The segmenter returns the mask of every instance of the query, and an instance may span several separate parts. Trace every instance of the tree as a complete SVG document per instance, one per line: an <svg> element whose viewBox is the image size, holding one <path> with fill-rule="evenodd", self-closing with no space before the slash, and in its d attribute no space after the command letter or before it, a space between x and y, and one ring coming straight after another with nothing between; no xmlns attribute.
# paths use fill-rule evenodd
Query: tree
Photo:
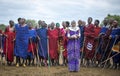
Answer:
<svg viewBox="0 0 120 76"><path fill-rule="evenodd" d="M114 15L108 14L107 17L104 17L108 19L112 18L118 21L119 27L120 25L120 15Z"/></svg>
<svg viewBox="0 0 120 76"><path fill-rule="evenodd" d="M34 28L37 24L36 21L31 19L27 19L26 22L27 24L31 23Z"/></svg>
<svg viewBox="0 0 120 76"><path fill-rule="evenodd" d="M4 31L6 27L6 25L2 24L0 24L0 30Z"/></svg>

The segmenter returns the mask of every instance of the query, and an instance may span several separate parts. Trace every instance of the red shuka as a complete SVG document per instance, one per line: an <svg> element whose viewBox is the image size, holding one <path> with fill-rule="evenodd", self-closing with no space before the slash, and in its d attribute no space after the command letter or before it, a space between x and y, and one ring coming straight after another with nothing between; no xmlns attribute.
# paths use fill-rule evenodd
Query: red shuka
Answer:
<svg viewBox="0 0 120 76"><path fill-rule="evenodd" d="M7 61L8 61L12 62L13 60L14 54L13 56L14 46L15 32L14 31L10 31L10 27L7 27L4 33L4 35L8 36L5 38L4 45L4 54L8 56L5 57L7 57Z"/></svg>
<svg viewBox="0 0 120 76"><path fill-rule="evenodd" d="M94 28L95 34L95 38L98 38L96 39L94 39L94 49L93 47L94 51L98 51L96 50L99 45L99 40L98 39L99 35L101 28L99 26ZM97 53L96 58L98 61L100 59L101 55Z"/></svg>
<svg viewBox="0 0 120 76"><path fill-rule="evenodd" d="M85 42L84 53L85 51L85 58L88 59L92 59L94 55L95 51L93 50L94 38L95 37L94 26L95 25L91 24L87 26L85 26L84 36L86 37Z"/></svg>
<svg viewBox="0 0 120 76"><path fill-rule="evenodd" d="M30 41L28 47L28 52L33 52L31 53L36 55L37 51L36 53L36 46L34 42L30 43Z"/></svg>
<svg viewBox="0 0 120 76"><path fill-rule="evenodd" d="M2 30L0 30L0 34L2 34Z"/></svg>
<svg viewBox="0 0 120 76"><path fill-rule="evenodd" d="M97 26L99 27L94 27L95 35L95 37L98 37L101 29L101 27Z"/></svg>
<svg viewBox="0 0 120 76"><path fill-rule="evenodd" d="M58 59L58 50L57 52L58 49L58 45L57 47L58 43L58 30L56 29L50 30L52 29L48 29L49 43L49 54L51 59Z"/></svg>
<svg viewBox="0 0 120 76"><path fill-rule="evenodd" d="M63 57L66 58L67 58L67 40L68 40L66 36L66 31L67 33L66 29L62 28L61 31L61 32L63 39L63 44L65 51L63 53Z"/></svg>

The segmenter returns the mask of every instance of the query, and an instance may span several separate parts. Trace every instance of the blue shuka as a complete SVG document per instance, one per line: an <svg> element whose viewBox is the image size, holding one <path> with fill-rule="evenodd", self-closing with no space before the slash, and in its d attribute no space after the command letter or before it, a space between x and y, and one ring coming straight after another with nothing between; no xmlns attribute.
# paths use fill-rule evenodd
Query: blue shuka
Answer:
<svg viewBox="0 0 120 76"><path fill-rule="evenodd" d="M32 43L35 43L37 34L35 29L31 29L30 31L29 29L29 38L31 38ZM33 58L33 53L32 52L28 52L28 56L30 56L30 58ZM29 43L30 45L30 41L29 39ZM35 50L34 48L33 51Z"/></svg>
<svg viewBox="0 0 120 76"><path fill-rule="evenodd" d="M79 26L81 35L80 40L80 48L84 47L83 46L84 36L84 26Z"/></svg>
<svg viewBox="0 0 120 76"><path fill-rule="evenodd" d="M4 46L5 36L1 36L0 34L0 47L2 50L2 57L4 57L4 53L3 52Z"/></svg>
<svg viewBox="0 0 120 76"><path fill-rule="evenodd" d="M14 52L15 56L18 56L24 59L28 58L27 57L28 44L29 30L27 25L26 25L23 27L21 27L18 23L16 26L15 24L16 37L15 48Z"/></svg>
<svg viewBox="0 0 120 76"><path fill-rule="evenodd" d="M99 34L105 35L107 30L108 30L108 26L103 26L101 29ZM101 37L99 41L100 43L98 49L98 53L103 54L102 49L101 49L103 42Z"/></svg>
<svg viewBox="0 0 120 76"><path fill-rule="evenodd" d="M35 42L37 34L35 29L31 29L30 31L29 29L29 38L32 38L32 41Z"/></svg>
<svg viewBox="0 0 120 76"><path fill-rule="evenodd" d="M100 33L105 34L108 29L108 27L107 26L103 26L100 31Z"/></svg>
<svg viewBox="0 0 120 76"><path fill-rule="evenodd" d="M114 42L116 37L116 35L120 36L120 28L113 28L112 32L111 33L112 39L110 44L110 48L112 48ZM116 63L120 63L120 54L119 54L114 57L113 58L113 62ZM118 37L116 41L115 44L119 42L120 41L120 37L119 38ZM116 54L117 52L112 51L112 55Z"/></svg>
<svg viewBox="0 0 120 76"><path fill-rule="evenodd" d="M4 43L4 36L0 35L0 48L3 49Z"/></svg>
<svg viewBox="0 0 120 76"><path fill-rule="evenodd" d="M40 40L38 42L38 52L39 56L43 57L43 58L47 59L48 54L47 43L47 29L45 28L41 28L37 30L37 34L40 38Z"/></svg>

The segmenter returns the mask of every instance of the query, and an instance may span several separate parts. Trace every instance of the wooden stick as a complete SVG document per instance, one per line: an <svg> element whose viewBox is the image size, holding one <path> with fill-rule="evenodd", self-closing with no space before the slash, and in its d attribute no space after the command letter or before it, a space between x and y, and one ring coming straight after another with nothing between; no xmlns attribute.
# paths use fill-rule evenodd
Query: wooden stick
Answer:
<svg viewBox="0 0 120 76"><path fill-rule="evenodd" d="M48 68L50 68L50 62L49 51L49 37L47 38L47 42L48 54Z"/></svg>
<svg viewBox="0 0 120 76"><path fill-rule="evenodd" d="M83 57L85 44L86 37L84 37L83 45L81 53L82 53L80 57L80 65Z"/></svg>
<svg viewBox="0 0 120 76"><path fill-rule="evenodd" d="M114 46L118 38L116 37L114 42L112 46ZM112 52L112 50L111 50L108 55L107 58L107 60L110 56ZM104 69L106 64L108 63L106 61L103 68Z"/></svg>
<svg viewBox="0 0 120 76"><path fill-rule="evenodd" d="M95 53L92 59L92 61L96 60L96 56L99 50L100 44L100 39L99 37L97 47L95 49Z"/></svg>
<svg viewBox="0 0 120 76"><path fill-rule="evenodd" d="M100 62L101 61L102 61L108 48L109 44L111 39L109 39L109 40L106 47L102 57L101 58Z"/></svg>
<svg viewBox="0 0 120 76"><path fill-rule="evenodd" d="M7 64L7 54L8 48L7 50L8 45L7 36L6 38L6 66Z"/></svg>
<svg viewBox="0 0 120 76"><path fill-rule="evenodd" d="M38 43L36 43L36 48L37 54L36 63L38 67L39 60L38 49Z"/></svg>
<svg viewBox="0 0 120 76"><path fill-rule="evenodd" d="M120 53L120 52L119 52L115 54L102 62L100 64L104 63L114 57Z"/></svg>

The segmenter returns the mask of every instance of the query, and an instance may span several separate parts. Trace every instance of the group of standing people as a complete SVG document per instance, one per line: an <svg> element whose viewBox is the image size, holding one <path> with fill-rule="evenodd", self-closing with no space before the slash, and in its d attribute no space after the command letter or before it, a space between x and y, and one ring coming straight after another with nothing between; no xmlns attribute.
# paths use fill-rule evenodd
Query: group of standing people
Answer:
<svg viewBox="0 0 120 76"><path fill-rule="evenodd" d="M113 63L111 68L115 68L120 67L120 53L119 55L120 50L116 50L115 44L120 46L120 28L118 27L118 23L116 20L112 19L104 19L102 28L99 25L99 20L95 20L93 25L92 22L92 17L88 17L87 25L84 21L80 20L78 22L78 26L75 21L71 21L71 25L68 21L63 21L62 24L63 28L60 28L60 24L52 22L52 23L48 25L43 21L39 20L38 22L39 26L34 28L33 27L32 23L27 23L26 25L26 21L25 18L18 18L18 23L16 24L11 19L9 22L10 25L6 27L5 31L3 33L0 29L0 41L1 57L5 56L8 65L11 65L14 60L14 55L16 58L16 67L30 65L34 65L35 63L39 65L48 66L53 65L51 66L60 65L68 65L69 71L73 72L77 72L80 68L80 63L81 65L90 66L98 66L103 67L107 66L110 67L111 63L109 58L112 56Z"/></svg>

